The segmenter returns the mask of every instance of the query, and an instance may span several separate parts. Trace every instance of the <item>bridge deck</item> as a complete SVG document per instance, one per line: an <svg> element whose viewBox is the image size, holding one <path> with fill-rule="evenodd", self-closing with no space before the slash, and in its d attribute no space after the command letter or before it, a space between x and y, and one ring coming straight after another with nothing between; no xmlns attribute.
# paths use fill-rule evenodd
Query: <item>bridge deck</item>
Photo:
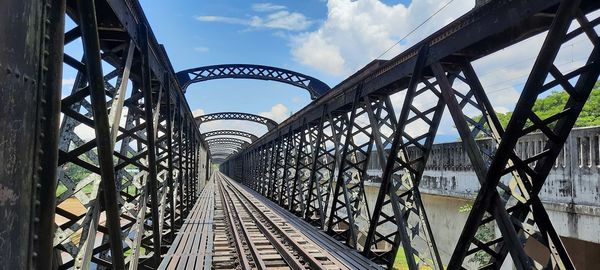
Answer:
<svg viewBox="0 0 600 270"><path fill-rule="evenodd" d="M210 181L205 186L192 210L177 235L171 247L165 256L164 256L159 269L210 269L214 239L212 230L214 213L214 182Z"/></svg>
<svg viewBox="0 0 600 270"><path fill-rule="evenodd" d="M199 198L178 234L171 247L163 258L159 269L230 269L242 264L241 257L252 257L248 251L255 246L259 252L256 258L264 258L267 268L280 269L294 268L289 265L290 258L282 252L270 247L269 242L281 241L285 248L292 249L291 239L301 244L300 249L308 253L321 264L320 268L335 269L381 269L381 267L368 260L356 251L351 249L280 207L253 191L231 180L217 171L202 191ZM230 198L226 198L228 190L232 195L235 190L240 194L231 196L243 197L248 199L246 204L254 204L272 223L272 227L281 226L286 235L290 235L289 240L283 240L279 235L275 240L259 237L267 233L263 230L248 228L250 239L252 243L248 243L240 233L240 228L254 222L247 223L250 213L245 212L242 200L234 203ZM237 220L230 222L228 218L232 212L234 217L238 215L245 225L240 225ZM236 249L234 244L238 241L243 244L242 249ZM251 266L258 259L249 259ZM299 258L299 262L306 264L306 260ZM271 231L276 231L276 228L267 228ZM239 252L246 252L240 257ZM261 217L262 223L267 224Z"/></svg>

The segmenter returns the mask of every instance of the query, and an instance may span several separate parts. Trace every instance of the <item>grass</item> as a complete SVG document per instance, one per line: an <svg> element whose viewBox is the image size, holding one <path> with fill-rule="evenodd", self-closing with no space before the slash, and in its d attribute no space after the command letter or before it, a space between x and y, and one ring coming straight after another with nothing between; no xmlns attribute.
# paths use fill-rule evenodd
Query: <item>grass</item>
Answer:
<svg viewBox="0 0 600 270"><path fill-rule="evenodd" d="M128 250L124 252L124 257L128 257L132 255L133 251L132 249L128 249ZM146 254L146 251L144 247L140 246L139 249L140 247L140 256Z"/></svg>
<svg viewBox="0 0 600 270"><path fill-rule="evenodd" d="M394 262L393 269L402 270L409 270L408 262L407 262L404 251L402 247L399 247L396 257ZM421 270L428 270L433 269L431 270L435 269L426 265L422 265L418 267ZM415 260L419 261L418 260L418 259L415 255Z"/></svg>

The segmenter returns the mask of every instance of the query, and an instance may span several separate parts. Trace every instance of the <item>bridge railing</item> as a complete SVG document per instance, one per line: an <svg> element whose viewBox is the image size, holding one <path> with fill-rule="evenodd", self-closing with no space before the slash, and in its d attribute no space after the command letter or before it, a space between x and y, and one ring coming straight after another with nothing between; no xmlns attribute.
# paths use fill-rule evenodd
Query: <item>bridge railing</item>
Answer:
<svg viewBox="0 0 600 270"><path fill-rule="evenodd" d="M105 269L152 269L158 267L162 255L195 202L199 192L207 178L210 165L207 149L163 47L156 40L138 2L130 0L65 1L57 0L19 1L3 4L0 20L2 26L0 42L0 88L2 95L0 99L0 164L0 247L0 269ZM61 92L61 85L72 78L62 78L63 70L76 73L70 92Z"/></svg>
<svg viewBox="0 0 600 270"><path fill-rule="evenodd" d="M600 169L600 127L584 127L582 128L574 128L570 134L555 162L553 170L563 170L566 172L574 172L579 175L582 174L597 173ZM426 166L426 170L451 170L455 171L472 170L473 166L469 160L468 156L462 146L461 142L450 142L446 143L440 143L432 145L432 152ZM515 153L522 158L528 158L536 155L542 152L544 144L547 142L547 138L541 133L530 134L519 139L515 148ZM482 149L492 149L494 143L492 139L478 139L477 142ZM377 163L376 159L372 154L370 162L369 169L374 170L382 170L382 167ZM407 151L410 153L416 151L412 148ZM537 163L533 163L529 166L533 166Z"/></svg>

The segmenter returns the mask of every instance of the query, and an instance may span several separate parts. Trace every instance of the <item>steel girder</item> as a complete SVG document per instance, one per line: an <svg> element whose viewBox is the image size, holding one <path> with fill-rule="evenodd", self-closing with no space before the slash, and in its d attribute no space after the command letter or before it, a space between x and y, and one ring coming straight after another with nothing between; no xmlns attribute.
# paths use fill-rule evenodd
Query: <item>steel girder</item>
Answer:
<svg viewBox="0 0 600 270"><path fill-rule="evenodd" d="M0 100L3 114L20 121L19 114L28 110L37 111L20 124L8 129L11 147L23 141L34 152L19 150L24 156L14 155L19 167L32 169L27 179L19 170L1 170L0 174L9 171L11 176L2 175L0 182L28 202L16 202L8 212L1 205L2 213L13 213L14 208L26 221L7 222L19 231L8 231L11 237L27 237L11 239L5 249L9 251L1 259L3 266L16 269L80 268L103 267L116 269L157 268L163 252L172 240L195 201L203 179L202 167L208 168L207 149L164 51L153 35L137 1L99 0L95 1L11 1L6 12L23 19L23 24L10 15L11 35L25 35L29 37L11 39L1 46L13 52L10 57L0 52L0 66L14 73L3 72L0 78L4 98ZM60 84L63 64L78 71L71 93L61 99ZM63 54L65 44L81 43L84 55ZM22 188L10 186L6 179L17 179L32 190L22 192ZM67 15L77 25L64 33L64 23ZM2 156L13 155L10 147L2 150ZM13 126L4 118L0 118L3 126ZM19 96L13 96L10 89L19 90ZM4 143L6 132L2 131L0 137ZM25 62L20 60L20 56L29 58ZM20 83L11 87L5 83Z"/></svg>
<svg viewBox="0 0 600 270"><path fill-rule="evenodd" d="M211 121L222 120L241 120L250 121L265 125L268 130L272 130L278 125L277 122L265 117L248 113L236 112L218 112L220 113L207 114L195 117L196 122L199 126L203 123Z"/></svg>
<svg viewBox="0 0 600 270"><path fill-rule="evenodd" d="M267 80L276 81L289 84L307 90L310 94L312 99L316 99L331 89L327 84L315 78L296 72L280 68L260 65L238 64L226 64L222 65L218 65L199 67L191 69L180 71L177 74L180 84L185 90L190 84L204 81L218 79L233 78Z"/></svg>
<svg viewBox="0 0 600 270"><path fill-rule="evenodd" d="M247 132L236 130L216 130L212 131L206 132L202 134L202 138L204 139L215 136L235 136L247 138L252 142L253 142L259 138L255 135Z"/></svg>
<svg viewBox="0 0 600 270"><path fill-rule="evenodd" d="M544 268L573 269L573 264L537 194L540 190L600 73L600 39L595 29L600 23L600 17L589 15L600 7L598 1L493 1L474 10L388 62L376 61L256 141L246 149L230 157L223 165L228 173L239 175L236 168L243 168L242 182L296 214L347 243L378 263L391 267L398 251L402 249L411 270L426 265L439 269L456 269L474 267L467 261L477 254L488 260L477 267L498 270L509 254L517 269ZM459 133L462 144L481 184L477 197L450 261L441 260L419 187L443 111L447 108ZM546 30L548 33L507 128L503 130L477 75L471 65L472 61ZM587 39L592 47L587 60L573 70L562 70L555 62L558 52L576 37ZM569 98L561 112L542 120L531 110L538 96L550 90L567 92ZM372 152L384 167L381 186L375 205L369 205L364 198L365 170ZM543 151L531 157L519 157L515 151L517 139L533 132L541 132L545 137ZM545 248L547 259L537 261L524 251L524 244L534 242ZM486 226L497 226L499 233L489 238L478 235L477 231ZM494 142L492 148L480 146L474 139L478 136L490 136ZM402 102L391 104L390 94L402 94ZM329 189L326 179L330 173L334 180ZM473 119L478 114L485 117Z"/></svg>

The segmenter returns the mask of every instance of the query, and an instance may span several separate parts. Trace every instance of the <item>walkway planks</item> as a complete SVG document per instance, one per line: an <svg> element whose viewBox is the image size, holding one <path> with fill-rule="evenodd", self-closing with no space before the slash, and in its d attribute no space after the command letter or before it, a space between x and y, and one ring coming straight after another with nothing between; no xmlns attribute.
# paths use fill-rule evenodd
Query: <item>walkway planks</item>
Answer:
<svg viewBox="0 0 600 270"><path fill-rule="evenodd" d="M197 202L192 209L188 217L179 231L171 247L163 259L158 269L176 270L187 269L210 269L212 257L213 239L213 233L214 201L214 181L209 181L206 185L201 193Z"/></svg>

